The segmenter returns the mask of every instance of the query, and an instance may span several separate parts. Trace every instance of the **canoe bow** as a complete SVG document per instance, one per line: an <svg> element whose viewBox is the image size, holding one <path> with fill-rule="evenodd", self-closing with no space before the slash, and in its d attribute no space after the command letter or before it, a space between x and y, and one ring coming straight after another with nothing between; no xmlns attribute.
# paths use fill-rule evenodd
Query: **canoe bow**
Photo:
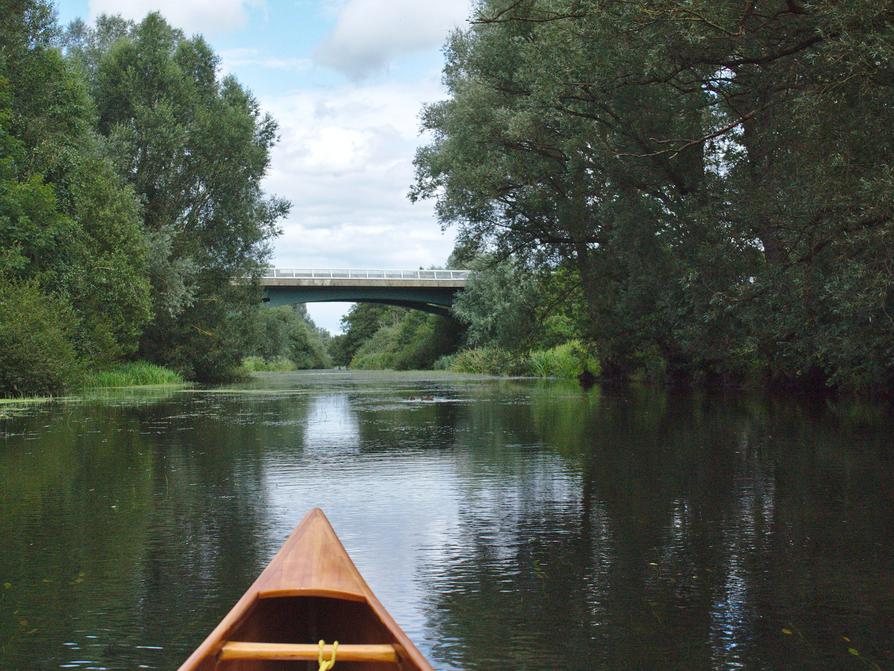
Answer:
<svg viewBox="0 0 894 671"><path fill-rule="evenodd" d="M423 671L434 670L376 597L359 572L323 512L316 507L305 516L270 563L215 629L182 665L180 671L270 669L286 660L315 660L318 652L317 641L324 637L330 644L335 637L340 641L338 657L352 669Z"/></svg>

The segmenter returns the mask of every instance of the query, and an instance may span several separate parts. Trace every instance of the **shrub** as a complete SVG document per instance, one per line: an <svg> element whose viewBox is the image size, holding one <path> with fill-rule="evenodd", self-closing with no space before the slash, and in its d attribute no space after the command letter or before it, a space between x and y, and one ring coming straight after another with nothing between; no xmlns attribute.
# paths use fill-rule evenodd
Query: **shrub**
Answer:
<svg viewBox="0 0 894 671"><path fill-rule="evenodd" d="M361 370L394 370L393 363L387 353L381 352L363 352L359 351L351 361L350 368Z"/></svg>
<svg viewBox="0 0 894 671"><path fill-rule="evenodd" d="M449 369L454 372L493 375L517 375L526 373L526 361L506 350L494 347L483 347L461 351L454 356Z"/></svg>
<svg viewBox="0 0 894 671"><path fill-rule="evenodd" d="M447 354L439 357L432 366L433 370L443 370L441 371L453 370L453 365L456 358L456 354Z"/></svg>
<svg viewBox="0 0 894 671"><path fill-rule="evenodd" d="M270 359L266 359L258 356L250 356L243 359L242 368L246 373L257 372L278 372L293 371L297 368L295 362L288 358L281 356Z"/></svg>
<svg viewBox="0 0 894 671"><path fill-rule="evenodd" d="M549 349L534 351L529 356L528 362L530 373L535 376L544 377L575 378L582 374L585 370L597 377L601 371L600 365L594 354L579 340L572 340Z"/></svg>
<svg viewBox="0 0 894 671"><path fill-rule="evenodd" d="M256 312L256 341L253 351L254 355L243 360L243 368L246 372L265 371L289 371L297 369L326 368L331 366L332 362L327 349L327 334L313 324L303 305L294 306L264 307Z"/></svg>
<svg viewBox="0 0 894 671"><path fill-rule="evenodd" d="M67 303L41 289L36 282L16 282L0 276L0 393L13 396L57 394L77 384L82 375L82 367L71 341L77 319Z"/></svg>
<svg viewBox="0 0 894 671"><path fill-rule="evenodd" d="M392 308L390 312L384 314L385 320L377 330L359 344L350 362L351 368L370 369L418 370L432 368L438 358L453 349L458 338L459 324L453 320L431 315L420 311Z"/></svg>

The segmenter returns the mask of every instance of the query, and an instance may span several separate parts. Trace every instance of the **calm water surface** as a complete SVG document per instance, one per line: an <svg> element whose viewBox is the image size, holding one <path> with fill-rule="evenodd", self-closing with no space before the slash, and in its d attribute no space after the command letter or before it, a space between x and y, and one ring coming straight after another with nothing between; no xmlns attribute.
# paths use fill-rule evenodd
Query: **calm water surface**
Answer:
<svg viewBox="0 0 894 671"><path fill-rule="evenodd" d="M300 373L267 375L235 388L141 392L22 408L0 407L0 669L174 669L242 594L309 507L322 506L374 591L439 670L735 669L894 669L894 422L890 406L724 394L668 393L645 389L583 391L570 384L392 374Z"/></svg>

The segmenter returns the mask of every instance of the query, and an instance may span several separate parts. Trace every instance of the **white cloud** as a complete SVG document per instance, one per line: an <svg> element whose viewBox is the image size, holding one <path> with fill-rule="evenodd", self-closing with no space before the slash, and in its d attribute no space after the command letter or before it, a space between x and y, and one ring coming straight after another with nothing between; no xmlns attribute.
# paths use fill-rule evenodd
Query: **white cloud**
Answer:
<svg viewBox="0 0 894 671"><path fill-rule="evenodd" d="M119 0L89 0L89 8L91 20L102 14L119 14L128 19L139 21L152 11L159 11L168 22L188 33L199 33L208 34L228 32L244 26L247 20L248 11L253 8L263 8L265 0L128 0L124 3Z"/></svg>
<svg viewBox="0 0 894 671"><path fill-rule="evenodd" d="M439 0L435 2L421 2L417 0L347 0L338 8L336 26L317 51L315 57L320 64L333 68L356 80L382 70L397 56L409 52L440 46L452 28L460 25L467 19L470 9L469 0Z"/></svg>
<svg viewBox="0 0 894 671"><path fill-rule="evenodd" d="M411 84L385 84L302 91L261 100L263 106L279 121L281 141L272 152L271 170L264 184L265 190L292 200L292 210L275 245L274 264L280 267L329 268L408 268L444 264L453 247L453 233L442 233L430 202L411 204L405 196L413 179L413 155L421 140L418 134L418 114L423 103L443 97L443 92L435 77L428 81Z"/></svg>
<svg viewBox="0 0 894 671"><path fill-rule="evenodd" d="M303 90L279 96L261 98L262 106L279 121L281 141L272 151L270 172L264 184L264 191L291 199L292 209L275 244L273 265L284 268L366 268L409 269L445 264L454 244L453 231L441 232L431 202L411 204L406 196L413 178L412 162L416 148L423 140L418 134L418 115L423 103L445 97L436 75L427 80L410 84L347 85L331 89ZM336 333L346 304L308 304L309 311L316 323Z"/></svg>
<svg viewBox="0 0 894 671"><path fill-rule="evenodd" d="M309 59L301 58L267 56L257 49L247 48L234 48L236 49L221 50L218 54L221 59L221 68L224 73L229 73L235 68L243 66L254 66L268 69L286 71L301 71L309 69L313 64Z"/></svg>

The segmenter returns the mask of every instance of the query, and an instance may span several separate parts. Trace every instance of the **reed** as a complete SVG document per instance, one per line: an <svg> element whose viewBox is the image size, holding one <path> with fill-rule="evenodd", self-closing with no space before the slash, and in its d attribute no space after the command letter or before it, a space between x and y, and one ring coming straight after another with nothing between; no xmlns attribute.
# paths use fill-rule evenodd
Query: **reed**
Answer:
<svg viewBox="0 0 894 671"><path fill-rule="evenodd" d="M142 361L121 364L109 370L88 373L85 377L83 387L85 389L158 385L173 385L184 384L184 380L180 374L170 369Z"/></svg>

